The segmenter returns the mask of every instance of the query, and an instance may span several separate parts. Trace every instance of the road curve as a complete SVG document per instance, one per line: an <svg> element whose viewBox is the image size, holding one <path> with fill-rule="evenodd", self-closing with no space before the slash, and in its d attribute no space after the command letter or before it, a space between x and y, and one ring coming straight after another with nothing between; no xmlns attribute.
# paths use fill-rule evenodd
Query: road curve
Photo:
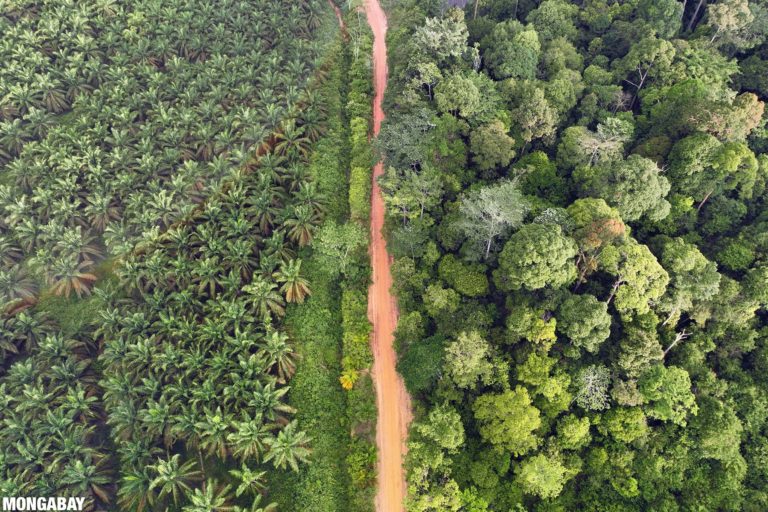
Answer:
<svg viewBox="0 0 768 512"><path fill-rule="evenodd" d="M401 378L396 370L396 355L393 345L397 315L396 302L390 291L392 284L390 261L383 233L385 207L377 179L383 172L383 162L374 166L371 202L371 241L369 250L372 268L372 283L369 289L368 316L373 325L372 346L374 357L373 374L377 398L378 418L377 429L378 465L378 488L376 498L376 512L403 512L406 487L403 465L408 427L411 417L410 399ZM368 22L373 32L373 79L374 87L373 110L373 136L378 134L384 115L382 104L388 77L386 43L387 18L377 0L365 0L364 6Z"/></svg>

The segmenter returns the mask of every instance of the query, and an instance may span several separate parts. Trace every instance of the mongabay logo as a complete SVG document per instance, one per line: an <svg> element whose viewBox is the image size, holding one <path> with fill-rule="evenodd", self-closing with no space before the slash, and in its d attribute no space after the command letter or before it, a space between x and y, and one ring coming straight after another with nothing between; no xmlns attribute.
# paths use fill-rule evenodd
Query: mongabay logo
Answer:
<svg viewBox="0 0 768 512"><path fill-rule="evenodd" d="M85 497L2 497L2 512L14 512L21 511L25 512L32 511L82 511L85 501Z"/></svg>

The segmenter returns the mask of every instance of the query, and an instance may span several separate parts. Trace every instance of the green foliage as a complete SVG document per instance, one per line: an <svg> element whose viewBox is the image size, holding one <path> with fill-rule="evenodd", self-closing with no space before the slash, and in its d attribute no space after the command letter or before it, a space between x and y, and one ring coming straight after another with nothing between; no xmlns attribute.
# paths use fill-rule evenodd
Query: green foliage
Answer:
<svg viewBox="0 0 768 512"><path fill-rule="evenodd" d="M479 381L486 385L491 384L495 378L495 368L489 343L476 331L460 333L457 338L445 347L445 371L458 388L475 389Z"/></svg>
<svg viewBox="0 0 768 512"><path fill-rule="evenodd" d="M410 220L423 219L425 213L433 208L438 204L443 192L443 185L441 177L435 168L425 165L419 172L410 169L400 172L390 166L379 180L384 193L385 203L392 209L400 212L404 220Z"/></svg>
<svg viewBox="0 0 768 512"><path fill-rule="evenodd" d="M557 111L546 97L545 92L532 81L522 81L516 86L519 90L514 92L519 98L516 107L511 111L511 115L515 122L514 138L526 144L538 139L549 139L554 134L557 122Z"/></svg>
<svg viewBox="0 0 768 512"><path fill-rule="evenodd" d="M514 343L522 339L526 339L533 343L540 344L544 347L548 348L556 339L555 330L557 323L555 317L548 315L546 311L542 310L535 310L525 305L521 305L513 308L507 318L506 323L508 331L509 340Z"/></svg>
<svg viewBox="0 0 768 512"><path fill-rule="evenodd" d="M353 369L358 371L369 367L372 362L372 356L369 346L369 338L371 327L367 315L367 300L365 291L345 289L342 293L341 307L343 336L343 352L344 356L342 364L344 370Z"/></svg>
<svg viewBox="0 0 768 512"><path fill-rule="evenodd" d="M577 251L576 244L570 237L564 236L560 227L555 225L530 224L524 226L510 237L499 257L499 269L495 275L497 286L504 290L515 290L523 288L530 290L534 290L546 287L558 288L574 281L576 277L576 268L574 261Z"/></svg>
<svg viewBox="0 0 768 512"><path fill-rule="evenodd" d="M619 345L618 366L630 377L635 378L639 376L651 365L663 359L663 351L656 331L655 322L650 325L627 324Z"/></svg>
<svg viewBox="0 0 768 512"><path fill-rule="evenodd" d="M314 246L317 252L322 256L326 267L332 270L338 270L343 276L348 277L358 271L359 263L364 257L364 250L367 246L368 238L364 229L353 223L338 225L332 220L325 223L317 235Z"/></svg>
<svg viewBox="0 0 768 512"><path fill-rule="evenodd" d="M729 270L734 271L745 271L754 262L756 255L754 245L746 241L738 239L734 239L727 242L717 254L716 258L719 263Z"/></svg>
<svg viewBox="0 0 768 512"><path fill-rule="evenodd" d="M438 445L442 449L450 451L456 451L464 442L464 431L460 416L456 410L446 405L435 407L431 410L425 422L416 424L414 428L420 436L430 440Z"/></svg>
<svg viewBox="0 0 768 512"><path fill-rule="evenodd" d="M512 390L499 394L486 394L479 397L473 405L474 416L477 421L480 434L483 440L498 448L511 452L516 457L525 454L538 446L539 438L533 433L541 424L539 411L532 404L526 387L519 386Z"/></svg>
<svg viewBox="0 0 768 512"><path fill-rule="evenodd" d="M479 265L468 265L463 263L456 259L453 255L449 254L441 259L438 269L440 277L463 295L471 297L475 297L485 295L488 290L488 280L483 271L483 267Z"/></svg>
<svg viewBox="0 0 768 512"><path fill-rule="evenodd" d="M563 132L562 138L557 150L557 160L560 165L569 168L574 168L602 163L607 164L621 159L625 144L632 139L634 132L634 125L629 121L619 117L610 117L598 124L596 131L592 131L583 126L573 126L566 128Z"/></svg>
<svg viewBox="0 0 768 512"><path fill-rule="evenodd" d="M574 415L570 414L560 419L557 424L557 439L558 445L564 449L571 450L577 450L589 444L591 439L590 432L590 422L588 417L579 418Z"/></svg>
<svg viewBox="0 0 768 512"><path fill-rule="evenodd" d="M557 166L551 162L546 154L540 151L535 151L520 158L514 165L513 172L520 177L520 189L525 195L541 197L545 198L554 204L560 206L564 204L567 191L566 183L557 172Z"/></svg>
<svg viewBox="0 0 768 512"><path fill-rule="evenodd" d="M406 386L410 393L417 395L430 389L437 381L443 367L444 353L444 343L442 339L437 337L433 337L412 342L401 356L397 367L398 371L403 377Z"/></svg>
<svg viewBox="0 0 768 512"><path fill-rule="evenodd" d="M670 204L665 198L670 189L669 181L662 175L657 165L651 160L632 154L626 160L597 166L593 168L581 167L574 173L584 195L591 195L605 199L608 204L616 207L625 221L634 221L646 214L651 221L664 219L670 212Z"/></svg>
<svg viewBox="0 0 768 512"><path fill-rule="evenodd" d="M661 300L661 306L670 311L670 317L681 311L690 311L694 303L712 298L718 292L721 277L717 270L716 264L707 260L705 256L693 245L678 238L669 241L664 244L661 262L664 268L669 272L670 282L667 291L667 297Z"/></svg>
<svg viewBox="0 0 768 512"><path fill-rule="evenodd" d="M691 428L697 430L700 441L697 450L703 458L718 460L725 465L736 464L741 461L742 456L739 449L743 426L734 409L725 403L710 396L700 401L701 406L697 415L691 422Z"/></svg>
<svg viewBox="0 0 768 512"><path fill-rule="evenodd" d="M523 461L520 467L518 478L523 489L527 493L536 495L542 498L553 498L557 496L561 493L566 480L567 469L557 460L546 456L542 454L538 454Z"/></svg>
<svg viewBox="0 0 768 512"><path fill-rule="evenodd" d="M486 49L485 53L486 65L496 80L501 80L509 78L520 79L531 79L535 77L541 47L536 30L531 26L524 26L516 20L511 20L494 25L492 32L481 42Z"/></svg>
<svg viewBox="0 0 768 512"><path fill-rule="evenodd" d="M438 108L441 112L453 114L465 118L472 118L480 112L483 99L478 85L479 75L473 74L452 74L444 78L435 89L435 101Z"/></svg>
<svg viewBox="0 0 768 512"><path fill-rule="evenodd" d="M557 312L558 322L558 330L568 338L573 345L592 353L597 352L601 343L607 339L610 333L611 318L607 310L607 304L598 301L593 295L569 295L560 305Z"/></svg>
<svg viewBox="0 0 768 512"><path fill-rule="evenodd" d="M431 284L426 290L422 298L424 303L425 308L432 318L436 319L454 313L458 308L460 300L459 294L451 288L445 288L438 284Z"/></svg>
<svg viewBox="0 0 768 512"><path fill-rule="evenodd" d="M691 382L688 372L681 368L672 366L668 367L661 364L653 366L642 375L638 382L638 387L642 395L649 403L645 408L648 416L665 421L671 421L682 426L686 426L688 415L696 415L698 408L691 390Z"/></svg>
<svg viewBox="0 0 768 512"><path fill-rule="evenodd" d="M609 299L615 297L615 306L620 313L629 316L633 313L642 314L649 312L651 303L659 299L665 292L669 279L668 274L648 248L630 239L627 243L617 246L608 247L601 254L600 266L616 277L613 287L613 292Z"/></svg>
<svg viewBox="0 0 768 512"><path fill-rule="evenodd" d="M367 167L352 167L349 180L349 193L350 219L361 224L365 224L370 216L370 207L371 179L370 172Z"/></svg>
<svg viewBox="0 0 768 512"><path fill-rule="evenodd" d="M488 257L496 238L519 226L522 222L529 210L529 202L525 200L513 181L505 181L493 186L484 187L466 195L461 202L457 227L471 240L484 245L484 257Z"/></svg>
<svg viewBox="0 0 768 512"><path fill-rule="evenodd" d="M490 170L500 167L507 167L514 155L514 145L515 141L507 135L507 131L504 125L501 121L496 120L480 127L471 134L470 146L473 157L473 161L480 170Z"/></svg>
<svg viewBox="0 0 768 512"><path fill-rule="evenodd" d="M420 61L432 61L439 65L454 61L461 57L466 50L466 45L468 34L463 14L458 12L442 18L427 18L424 24L415 30L412 37L416 55L420 57Z"/></svg>
<svg viewBox="0 0 768 512"><path fill-rule="evenodd" d="M609 435L614 439L623 443L631 443L647 434L648 427L645 415L640 407L619 407L610 410L603 414L600 430Z"/></svg>
<svg viewBox="0 0 768 512"><path fill-rule="evenodd" d="M542 41L549 41L559 37L570 39L575 39L576 35L576 28L573 21L576 17L577 7L563 0L545 0L535 9L528 14L526 20L536 28Z"/></svg>
<svg viewBox="0 0 768 512"><path fill-rule="evenodd" d="M357 488L365 488L375 486L376 474L374 470L376 459L376 450L375 445L356 438L353 443L349 454L346 458L346 463L351 479L351 484Z"/></svg>
<svg viewBox="0 0 768 512"><path fill-rule="evenodd" d="M610 382L610 375L608 370L605 366L595 365L591 365L580 371L575 381L577 392L575 398L576 403L581 407L588 410L603 410L610 407L609 401L608 390Z"/></svg>

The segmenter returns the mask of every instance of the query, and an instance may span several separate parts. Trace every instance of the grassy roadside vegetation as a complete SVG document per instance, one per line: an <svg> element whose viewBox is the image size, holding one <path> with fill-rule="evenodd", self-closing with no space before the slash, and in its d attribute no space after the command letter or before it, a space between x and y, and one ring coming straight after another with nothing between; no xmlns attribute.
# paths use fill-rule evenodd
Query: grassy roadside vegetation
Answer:
<svg viewBox="0 0 768 512"><path fill-rule="evenodd" d="M367 294L369 285L370 263L366 251L356 252L358 272L346 276L342 285L344 289L342 297L343 336L342 383L347 390L348 414L351 437L347 459L347 466L351 482L351 501L353 510L362 512L373 509L376 486L376 422L377 414L374 389L370 371L373 361L370 345L371 326L367 314ZM372 115L372 68L371 63L372 37L367 24L357 24L359 13L350 13L349 18L355 17L350 33L352 46L358 50L352 53L350 65L350 92L347 104L347 113L350 119L350 151L349 220L364 236L366 248L369 240L370 201L373 154L369 138Z"/></svg>
<svg viewBox="0 0 768 512"><path fill-rule="evenodd" d="M311 283L313 295L302 305L289 307L286 314L286 326L296 345L300 358L291 386L289 398L290 405L298 410L296 417L311 438L313 450L310 464L303 467L299 473L274 472L270 477L271 498L278 503L281 510L342 512L348 510L347 476L344 466L348 437L345 396L338 381L341 356L340 348L341 332L340 293L337 282L318 258L308 250L303 256L305 276ZM328 130L315 147L310 173L326 199L328 220L340 221L348 216L346 196L347 184L345 157L348 137L344 109L347 93L347 79L348 57L344 42L339 39L331 53L337 57L320 92L328 110Z"/></svg>
<svg viewBox="0 0 768 512"><path fill-rule="evenodd" d="M367 296L369 265L366 253L369 210L372 151L368 140L371 98L370 35L361 31L354 19L349 44L340 40L332 53L338 56L321 91L328 109L329 129L314 149L310 174L325 198L327 206L326 222L340 226L352 222L363 235L350 264L354 270L340 275L337 265L318 251L303 254L305 275L312 285L312 295L303 305L289 307L286 317L286 325L301 355L297 370L292 382L289 402L297 411L297 419L312 439L313 454L309 464L296 473L274 473L270 480L271 498L279 504L281 510L316 512L372 511L375 488L375 438L376 406L370 371L372 356L369 343L370 325L367 318ZM348 22L358 14L347 13Z"/></svg>

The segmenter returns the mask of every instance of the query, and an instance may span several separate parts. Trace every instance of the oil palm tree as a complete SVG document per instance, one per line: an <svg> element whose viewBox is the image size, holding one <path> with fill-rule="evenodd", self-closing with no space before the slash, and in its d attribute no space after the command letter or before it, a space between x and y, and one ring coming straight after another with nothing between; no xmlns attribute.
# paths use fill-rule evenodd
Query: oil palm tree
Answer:
<svg viewBox="0 0 768 512"><path fill-rule="evenodd" d="M290 239L295 242L301 247L311 244L313 236L313 229L319 222L319 218L311 206L304 204L292 208L290 215L283 223L288 230L288 234Z"/></svg>
<svg viewBox="0 0 768 512"><path fill-rule="evenodd" d="M71 257L64 257L56 260L49 272L48 280L52 287L51 289L54 294L69 297L74 291L78 297L90 294L93 285L97 279L96 275L87 271L92 267L93 262L89 260L78 261Z"/></svg>
<svg viewBox="0 0 768 512"><path fill-rule="evenodd" d="M60 478L61 483L65 484L75 493L81 495L95 495L100 500L105 503L111 503L111 494L106 486L113 480L106 471L106 458L96 463L87 459L85 461L81 460L74 460L64 468Z"/></svg>
<svg viewBox="0 0 768 512"><path fill-rule="evenodd" d="M310 140L305 134L305 130L303 126L298 126L295 119L290 119L284 123L283 131L276 135L277 142L274 147L277 154L289 156L296 155L304 158L308 155L310 146Z"/></svg>
<svg viewBox="0 0 768 512"><path fill-rule="evenodd" d="M304 431L299 431L295 420L287 425L278 433L276 437L268 439L267 442L269 449L264 458L264 462L272 462L275 468L280 469L285 469L289 467L294 471L298 471L300 463L306 462L311 454L311 450L307 446L311 440Z"/></svg>
<svg viewBox="0 0 768 512"><path fill-rule="evenodd" d="M118 493L118 504L122 510L128 510L134 512L142 512L154 509L157 494L151 487L153 480L147 467L140 469L132 469L124 472L121 478Z"/></svg>
<svg viewBox="0 0 768 512"><path fill-rule="evenodd" d="M0 265L5 268L13 265L19 262L23 258L24 254L21 249L12 241L10 237L0 236ZM0 227L3 227L1 223Z"/></svg>
<svg viewBox="0 0 768 512"><path fill-rule="evenodd" d="M151 466L152 472L156 475L152 480L149 486L149 491L158 490L158 498L161 499L168 497L172 498L174 504L178 506L186 493L191 492L191 486L194 482L199 480L201 473L196 467L196 463L193 459L182 463L180 454L173 454L170 459L158 459L157 463Z"/></svg>
<svg viewBox="0 0 768 512"><path fill-rule="evenodd" d="M262 417L273 423L287 423L286 415L295 413L297 411L283 400L289 389L288 387L277 387L273 378L265 383L255 382L252 396L248 403L249 406L254 408Z"/></svg>
<svg viewBox="0 0 768 512"><path fill-rule="evenodd" d="M109 223L118 219L120 215L120 211L113 196L105 191L95 191L86 198L88 204L85 208L84 212L91 226L99 232L103 232Z"/></svg>
<svg viewBox="0 0 768 512"><path fill-rule="evenodd" d="M26 125L23 124L21 119L18 118L11 121L6 121L0 122L0 147L5 152L5 156L2 160L9 161L11 157L18 156L21 152L25 144L32 139L31 134Z"/></svg>
<svg viewBox="0 0 768 512"><path fill-rule="evenodd" d="M0 268L0 306L1 304L19 299L24 300L29 300L34 299L37 289L34 279L30 276L22 265L14 265L6 270Z"/></svg>
<svg viewBox="0 0 768 512"><path fill-rule="evenodd" d="M252 503L249 507L245 507L235 506L232 512L277 512L278 508L277 503L270 503L262 506L263 495L256 495L253 499Z"/></svg>
<svg viewBox="0 0 768 512"><path fill-rule="evenodd" d="M251 469L244 461L240 468L230 470L229 474L237 480L239 484L235 491L235 496L238 497L245 494L256 496L265 492L266 486L264 482L266 475L266 471L260 471Z"/></svg>
<svg viewBox="0 0 768 512"><path fill-rule="evenodd" d="M215 297L219 284L220 275L219 270L220 263L218 257L213 257L196 261L192 271L193 283L197 283L197 293L207 292L210 297Z"/></svg>
<svg viewBox="0 0 768 512"><path fill-rule="evenodd" d="M318 189L316 183L312 182L300 182L294 196L298 203L304 205L311 207L316 213L325 213L325 197Z"/></svg>
<svg viewBox="0 0 768 512"><path fill-rule="evenodd" d="M232 449L233 455L243 461L251 459L256 459L264 453L267 439L271 437L271 429L259 418L254 418L243 411L242 420L237 420L233 422L233 431L229 434L227 439Z"/></svg>
<svg viewBox="0 0 768 512"><path fill-rule="evenodd" d="M308 281L300 275L301 269L301 259L291 259L281 265L279 270L272 275L278 283L282 283L280 290L285 296L287 302L303 303L306 297L311 295Z"/></svg>
<svg viewBox="0 0 768 512"><path fill-rule="evenodd" d="M257 314L263 319L271 318L273 314L278 317L284 316L285 312L285 302L282 296L277 290L278 286L274 282L268 281L258 276L249 284L244 286L242 290L253 304Z"/></svg>
<svg viewBox="0 0 768 512"><path fill-rule="evenodd" d="M182 512L221 512L232 511L234 507L231 504L231 487L228 485L220 485L216 480L208 479L201 490L198 488L186 493L186 498L190 503L182 508Z"/></svg>
<svg viewBox="0 0 768 512"><path fill-rule="evenodd" d="M217 454L222 461L226 456L228 451L227 438L231 421L226 413L222 412L221 407L217 407L216 412L206 411L204 420L197 423L197 427L200 438L200 446L210 454Z"/></svg>
<svg viewBox="0 0 768 512"><path fill-rule="evenodd" d="M296 355L289 343L287 335L274 329L265 336L265 344L263 349L267 355L270 363L270 367L276 367L280 381L284 383L294 375L296 367L295 364Z"/></svg>
<svg viewBox="0 0 768 512"><path fill-rule="evenodd" d="M247 211L254 223L258 225L261 233L267 235L272 232L272 228L275 224L279 209L275 203L275 197L268 191L263 191L253 196L249 201Z"/></svg>
<svg viewBox="0 0 768 512"><path fill-rule="evenodd" d="M77 227L64 229L54 247L62 254L75 256L80 261L92 261L101 257L102 253L101 249L97 246L96 237L87 232L84 232L80 226L75 226Z"/></svg>

